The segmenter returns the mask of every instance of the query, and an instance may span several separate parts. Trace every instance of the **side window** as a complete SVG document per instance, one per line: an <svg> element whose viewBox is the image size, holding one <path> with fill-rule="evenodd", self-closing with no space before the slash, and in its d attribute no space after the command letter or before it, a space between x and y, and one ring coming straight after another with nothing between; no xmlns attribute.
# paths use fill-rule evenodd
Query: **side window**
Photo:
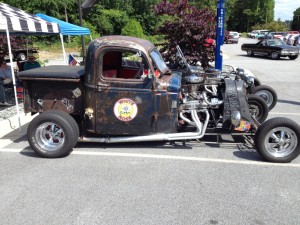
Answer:
<svg viewBox="0 0 300 225"><path fill-rule="evenodd" d="M125 79L143 79L147 78L150 74L150 67L145 55L141 51L129 50L117 50L111 49L113 50L108 50L104 52L102 59L102 71L101 75L106 79L114 78Z"/></svg>

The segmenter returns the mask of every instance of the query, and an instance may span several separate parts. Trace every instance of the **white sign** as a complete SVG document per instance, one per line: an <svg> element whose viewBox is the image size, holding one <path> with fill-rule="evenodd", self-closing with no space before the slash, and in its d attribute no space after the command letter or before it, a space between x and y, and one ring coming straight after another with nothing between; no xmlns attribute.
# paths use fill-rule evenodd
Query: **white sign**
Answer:
<svg viewBox="0 0 300 225"><path fill-rule="evenodd" d="M0 16L0 30L7 30L7 21L6 17L2 16Z"/></svg>

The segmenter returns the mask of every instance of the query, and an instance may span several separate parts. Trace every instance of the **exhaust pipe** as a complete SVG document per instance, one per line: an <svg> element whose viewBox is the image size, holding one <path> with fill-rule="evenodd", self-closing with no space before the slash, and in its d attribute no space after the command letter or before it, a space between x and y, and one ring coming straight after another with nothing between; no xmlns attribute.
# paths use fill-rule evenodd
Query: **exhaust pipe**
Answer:
<svg viewBox="0 0 300 225"><path fill-rule="evenodd" d="M128 137L124 136L116 137L107 137L103 138L93 137L80 137L78 141L81 142L86 142L109 143L113 143L132 142L155 141L173 141L180 140L200 139L204 136L208 123L209 119L209 115L208 110L201 111L206 113L206 119L204 123L204 125L199 119L196 110L191 110L192 121L187 118L181 113L180 116L182 119L191 125L196 127L198 129L194 132L173 133L169 134L158 134L143 136L132 136Z"/></svg>

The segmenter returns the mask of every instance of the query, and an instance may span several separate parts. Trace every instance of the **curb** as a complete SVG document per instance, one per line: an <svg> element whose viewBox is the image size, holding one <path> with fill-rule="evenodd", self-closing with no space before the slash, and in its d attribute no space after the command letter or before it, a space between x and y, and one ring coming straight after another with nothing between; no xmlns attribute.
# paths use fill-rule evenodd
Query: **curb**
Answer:
<svg viewBox="0 0 300 225"><path fill-rule="evenodd" d="M1 141L0 141L2 144L2 140L6 139L10 139L11 140L16 139L26 134L27 124L34 118L29 112L26 116L24 112L20 112L20 120L21 126L19 129L19 116L17 115L15 115L9 118L0 121L0 135Z"/></svg>

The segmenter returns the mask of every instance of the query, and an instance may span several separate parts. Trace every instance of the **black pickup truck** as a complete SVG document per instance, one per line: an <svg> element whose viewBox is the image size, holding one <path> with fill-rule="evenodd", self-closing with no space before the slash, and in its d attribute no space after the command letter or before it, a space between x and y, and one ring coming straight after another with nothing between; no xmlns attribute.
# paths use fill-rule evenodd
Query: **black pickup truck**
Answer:
<svg viewBox="0 0 300 225"><path fill-rule="evenodd" d="M29 124L27 132L28 141L33 150L44 157L61 157L70 153L78 141L110 143L125 142L164 141L168 142L185 141L191 141L201 139L206 133L223 134L221 133L240 135L247 138L248 143L251 143L266 160L274 162L289 162L297 157L300 152L300 126L293 121L285 118L274 118L260 124L250 110L243 88L243 81L225 78L219 74L206 72L193 73L189 66L180 71L171 71L167 66L158 50L151 42L137 38L122 36L109 36L96 39L88 47L85 67L55 66L43 67L22 72L18 75L24 87L24 108L26 113L40 113Z"/></svg>

